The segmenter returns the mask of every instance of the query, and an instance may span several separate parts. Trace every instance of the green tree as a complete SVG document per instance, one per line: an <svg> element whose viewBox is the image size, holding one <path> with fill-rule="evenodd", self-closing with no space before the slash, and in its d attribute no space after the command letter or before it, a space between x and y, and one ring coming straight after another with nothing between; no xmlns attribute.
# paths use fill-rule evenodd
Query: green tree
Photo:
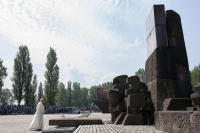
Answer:
<svg viewBox="0 0 200 133"><path fill-rule="evenodd" d="M71 81L68 81L68 87L67 85L68 95L68 106L71 107L72 105L72 96L71 83L72 85Z"/></svg>
<svg viewBox="0 0 200 133"><path fill-rule="evenodd" d="M13 84L13 90L14 98L17 100L18 104L19 106L21 102L24 96L25 105L30 105L31 103L31 89L32 71L32 63L31 65L29 54L28 47L23 45L19 47L19 50L17 54L15 59L14 60L14 68L12 80Z"/></svg>
<svg viewBox="0 0 200 133"><path fill-rule="evenodd" d="M72 104L77 107L80 107L81 103L81 99L80 95L81 97L80 90L80 83L76 82L74 82L73 85L72 98Z"/></svg>
<svg viewBox="0 0 200 133"><path fill-rule="evenodd" d="M90 105L96 98L96 91L98 87L99 89L99 86L91 86L89 90L89 92L88 99Z"/></svg>
<svg viewBox="0 0 200 133"><path fill-rule="evenodd" d="M191 73L191 82L193 86L197 84L199 81L200 83L200 64L196 66L195 66L191 72L190 75Z"/></svg>
<svg viewBox="0 0 200 133"><path fill-rule="evenodd" d="M55 97L58 90L57 88L58 84L59 74L59 68L57 64L56 65L57 60L56 53L54 49L50 47L50 50L47 56L46 69L47 69L45 73L45 91L44 89L45 95L45 99L47 103L47 104L51 105L55 105Z"/></svg>
<svg viewBox="0 0 200 133"><path fill-rule="evenodd" d="M103 82L100 86L99 84L99 87L104 88L112 88L112 82L108 82L104 83Z"/></svg>
<svg viewBox="0 0 200 133"><path fill-rule="evenodd" d="M38 92L37 100L39 103L40 100L43 96L43 91L42 84L41 81L39 85Z"/></svg>
<svg viewBox="0 0 200 133"><path fill-rule="evenodd" d="M145 82L145 70L142 68L139 69L139 70L135 72L135 75L139 77L141 82Z"/></svg>
<svg viewBox="0 0 200 133"><path fill-rule="evenodd" d="M2 89L2 94L0 98L0 104L5 105L13 105L14 103L14 98L10 90L8 89Z"/></svg>
<svg viewBox="0 0 200 133"><path fill-rule="evenodd" d="M87 107L88 105L88 98L87 100L88 93L88 89L86 88L82 88L80 89L81 93L81 106L83 107Z"/></svg>
<svg viewBox="0 0 200 133"><path fill-rule="evenodd" d="M36 102L36 92L38 84L37 81L37 76L38 75L34 74L32 82L31 93L31 101L30 105L34 105Z"/></svg>
<svg viewBox="0 0 200 133"><path fill-rule="evenodd" d="M58 92L56 98L56 104L57 106L66 107L67 105L67 89L66 91L65 86L61 81L58 86Z"/></svg>
<svg viewBox="0 0 200 133"><path fill-rule="evenodd" d="M2 88L4 84L3 79L5 79L7 75L6 68L3 64L3 60L0 59L0 95L1 97Z"/></svg>

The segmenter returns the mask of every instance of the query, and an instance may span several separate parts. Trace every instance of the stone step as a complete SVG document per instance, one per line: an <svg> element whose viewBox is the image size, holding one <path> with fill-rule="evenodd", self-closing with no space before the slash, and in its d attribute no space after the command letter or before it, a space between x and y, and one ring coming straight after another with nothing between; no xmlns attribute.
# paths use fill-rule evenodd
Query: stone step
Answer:
<svg viewBox="0 0 200 133"><path fill-rule="evenodd" d="M103 124L102 119L86 118L62 118L60 119L53 119L49 120L49 125L52 126L67 127L78 127L80 125L86 125L99 124Z"/></svg>
<svg viewBox="0 0 200 133"><path fill-rule="evenodd" d="M76 128L74 127L54 127L52 128L47 129L43 130L42 129L42 133L73 133Z"/></svg>

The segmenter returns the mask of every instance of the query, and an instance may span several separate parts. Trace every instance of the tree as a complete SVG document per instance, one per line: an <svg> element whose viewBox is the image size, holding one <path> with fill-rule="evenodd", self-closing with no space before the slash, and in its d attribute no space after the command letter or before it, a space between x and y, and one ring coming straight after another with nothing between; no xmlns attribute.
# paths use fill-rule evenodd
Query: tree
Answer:
<svg viewBox="0 0 200 133"><path fill-rule="evenodd" d="M67 89L66 91L65 86L61 81L58 86L58 92L56 98L56 104L57 106L66 107L67 105L67 97L68 99L67 94Z"/></svg>
<svg viewBox="0 0 200 133"><path fill-rule="evenodd" d="M200 83L200 64L196 66L195 66L191 72L190 71L191 77L191 82L193 86L197 84L199 81Z"/></svg>
<svg viewBox="0 0 200 133"><path fill-rule="evenodd" d="M40 82L38 90L38 94L37 99L38 97L37 101L39 102L40 100L43 96L43 92L42 83Z"/></svg>
<svg viewBox="0 0 200 133"><path fill-rule="evenodd" d="M6 68L5 66L4 68L3 62L0 58L0 95L1 97L2 88L4 84L3 79L5 79L7 75Z"/></svg>
<svg viewBox="0 0 200 133"><path fill-rule="evenodd" d="M89 92L88 99L90 105L96 98L96 91L98 87L99 89L99 86L91 86L89 90Z"/></svg>
<svg viewBox="0 0 200 133"><path fill-rule="evenodd" d="M30 105L31 97L31 89L32 71L32 65L30 61L29 52L27 46L23 46L23 45L19 47L19 50L17 54L15 59L14 60L14 68L12 80L13 84L13 90L14 98L17 100L18 104L19 106L21 102L24 96L25 105Z"/></svg>
<svg viewBox="0 0 200 133"><path fill-rule="evenodd" d="M68 87L67 85L68 93L68 106L71 107L72 105L72 94L71 85L71 81L68 81Z"/></svg>
<svg viewBox="0 0 200 133"><path fill-rule="evenodd" d="M45 73L45 97L47 104L51 105L55 105L55 98L58 88L57 90L59 75L59 68L57 64L56 65L57 60L56 53L54 49L50 47L50 50L47 56L46 69L47 69Z"/></svg>
<svg viewBox="0 0 200 133"><path fill-rule="evenodd" d="M37 76L38 75L34 74L31 88L31 98L30 105L34 105L36 102L36 92L38 83L37 82Z"/></svg>
<svg viewBox="0 0 200 133"><path fill-rule="evenodd" d="M112 82L107 82L106 83L102 83L102 84L98 86L101 88L112 88Z"/></svg>
<svg viewBox="0 0 200 133"><path fill-rule="evenodd" d="M10 90L8 89L3 89L2 92L2 94L0 98L0 104L5 105L13 105L14 101L14 98Z"/></svg>
<svg viewBox="0 0 200 133"><path fill-rule="evenodd" d="M145 70L142 68L139 69L139 70L135 72L135 75L139 77L141 82L145 82Z"/></svg>
<svg viewBox="0 0 200 133"><path fill-rule="evenodd" d="M81 103L81 99L80 95L81 97L80 92L80 83L76 82L74 82L73 85L72 98L72 104L77 107L80 107Z"/></svg>
<svg viewBox="0 0 200 133"><path fill-rule="evenodd" d="M87 100L88 93L88 89L86 88L82 88L80 89L81 95L81 106L83 107L87 107L88 105L88 98Z"/></svg>

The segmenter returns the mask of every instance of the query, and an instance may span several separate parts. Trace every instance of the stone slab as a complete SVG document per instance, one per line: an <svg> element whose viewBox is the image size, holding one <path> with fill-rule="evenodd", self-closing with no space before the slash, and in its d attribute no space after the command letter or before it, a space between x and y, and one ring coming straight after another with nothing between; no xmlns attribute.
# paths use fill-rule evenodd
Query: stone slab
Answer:
<svg viewBox="0 0 200 133"><path fill-rule="evenodd" d="M73 133L74 132L76 128L74 127L53 127L55 128L51 128L44 130L42 130L42 133Z"/></svg>
<svg viewBox="0 0 200 133"><path fill-rule="evenodd" d="M123 120L122 123L122 125L144 125L144 121L142 113L134 113L132 114L126 114L126 115Z"/></svg>
<svg viewBox="0 0 200 133"><path fill-rule="evenodd" d="M114 123L115 124L121 124L123 120L127 113L125 112L123 112L119 115L118 115Z"/></svg>
<svg viewBox="0 0 200 133"><path fill-rule="evenodd" d="M199 133L200 129L200 112L198 111L163 111L156 111L155 114L155 128L159 130L171 133Z"/></svg>
<svg viewBox="0 0 200 133"><path fill-rule="evenodd" d="M78 127L80 125L86 125L99 124L103 124L102 119L86 118L63 118L61 119L53 119L49 120L49 125L52 126L67 127Z"/></svg>
<svg viewBox="0 0 200 133"><path fill-rule="evenodd" d="M148 90L151 92L151 97L152 101L154 104L155 110L157 110L158 111L163 109L162 105L163 105L164 100L167 98L175 97L174 95L174 91L176 88L176 81L172 80L162 79L158 79L147 83Z"/></svg>
<svg viewBox="0 0 200 133"><path fill-rule="evenodd" d="M164 5L153 5L153 7L147 19L146 24L146 28L147 40L146 38L147 44L147 57L148 57L152 54L154 50L160 47L166 47L168 46L167 39L166 23L165 18L165 12Z"/></svg>
<svg viewBox="0 0 200 133"><path fill-rule="evenodd" d="M187 107L192 107L192 102L190 98L167 98L169 99L165 99L165 101L163 103L163 111L171 111L169 110L173 111L177 110L175 111L179 111L183 110L181 111L187 110Z"/></svg>

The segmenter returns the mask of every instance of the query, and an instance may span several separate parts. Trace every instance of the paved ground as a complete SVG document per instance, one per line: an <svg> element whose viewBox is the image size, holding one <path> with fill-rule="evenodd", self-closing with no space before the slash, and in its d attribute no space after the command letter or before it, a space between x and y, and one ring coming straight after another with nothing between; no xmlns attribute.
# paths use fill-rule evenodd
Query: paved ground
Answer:
<svg viewBox="0 0 200 133"><path fill-rule="evenodd" d="M103 125L82 126L81 125L82 129L77 129L77 132L80 133L103 133L101 132L108 133L165 133L155 129L154 127L150 126L127 126L108 124ZM28 127L29 127L30 124L33 117L33 115L0 115L0 133L38 133L40 132L29 131ZM48 124L49 119L63 117L63 116L62 114L45 114L44 117L44 129L47 129L51 127ZM106 123L110 121L110 114L93 113L88 117L95 118L102 118L102 120ZM64 114L65 117L78 117L81 115L75 114Z"/></svg>
<svg viewBox="0 0 200 133"><path fill-rule="evenodd" d="M166 133L158 130L157 130L152 126L127 126L119 125L109 124L107 123L111 123L111 114L107 113L109 114L96 113L92 113L89 117L94 118L102 118L102 121L106 124L102 125L82 125L77 128L74 132L75 133Z"/></svg>
<svg viewBox="0 0 200 133"><path fill-rule="evenodd" d="M77 128L74 132L75 133L164 133L164 132L156 130L154 127L150 126L128 126L118 125L110 124L106 124L104 125L82 125Z"/></svg>
<svg viewBox="0 0 200 133"><path fill-rule="evenodd" d="M37 132L32 131L28 131L30 130L28 128L32 120L33 116L34 115L0 115L0 133L36 133ZM48 129L49 128L48 123L49 119L62 117L62 114L45 114L44 117L44 129ZM65 117L77 117L81 115L74 114L66 115L65 113ZM40 133L38 131L37 133Z"/></svg>

